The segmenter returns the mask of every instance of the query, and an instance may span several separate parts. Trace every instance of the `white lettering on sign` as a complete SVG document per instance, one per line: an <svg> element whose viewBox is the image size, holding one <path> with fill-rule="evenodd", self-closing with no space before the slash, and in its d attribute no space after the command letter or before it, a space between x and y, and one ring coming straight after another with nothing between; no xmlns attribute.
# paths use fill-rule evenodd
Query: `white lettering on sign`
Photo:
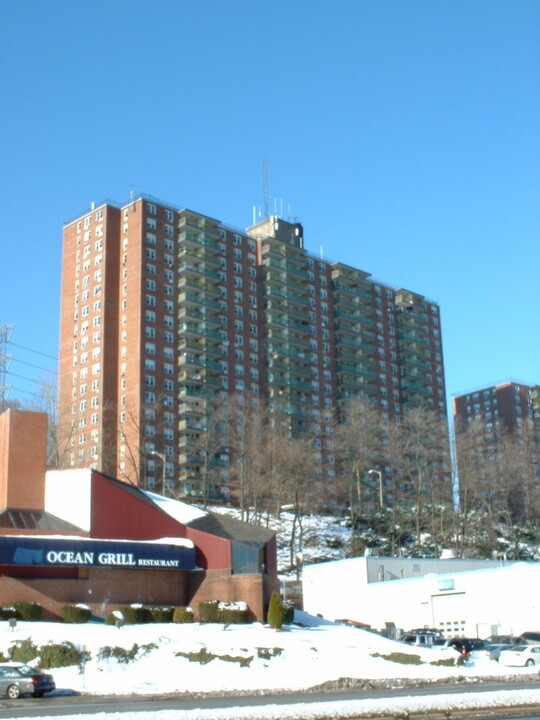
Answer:
<svg viewBox="0 0 540 720"><path fill-rule="evenodd" d="M151 559L138 559L138 565L141 566L168 567L179 567L179 560Z"/></svg>
<svg viewBox="0 0 540 720"><path fill-rule="evenodd" d="M94 552L54 551L49 551L46 556L47 561L52 564L77 564L79 565L92 564L94 560Z"/></svg>
<svg viewBox="0 0 540 720"><path fill-rule="evenodd" d="M101 565L121 567L131 567L135 566L144 567L179 567L181 562L177 559L144 558L136 560L133 553L101 552L97 556L97 564ZM46 553L46 561L51 564L90 565L95 565L95 553L87 551L82 552L66 550L55 551L51 550Z"/></svg>
<svg viewBox="0 0 540 720"><path fill-rule="evenodd" d="M132 566L136 565L136 563L133 554L129 553L109 553L103 552L98 555L98 563L104 565L109 565Z"/></svg>

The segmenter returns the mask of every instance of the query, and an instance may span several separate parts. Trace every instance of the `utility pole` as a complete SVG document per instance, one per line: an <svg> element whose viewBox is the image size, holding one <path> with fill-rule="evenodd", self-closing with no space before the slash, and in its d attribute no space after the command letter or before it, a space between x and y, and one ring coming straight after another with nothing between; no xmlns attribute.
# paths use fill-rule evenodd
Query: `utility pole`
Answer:
<svg viewBox="0 0 540 720"><path fill-rule="evenodd" d="M0 412L2 412L11 386L5 383L6 374L13 356L7 353L7 345L14 327L13 325L5 325L0 327Z"/></svg>

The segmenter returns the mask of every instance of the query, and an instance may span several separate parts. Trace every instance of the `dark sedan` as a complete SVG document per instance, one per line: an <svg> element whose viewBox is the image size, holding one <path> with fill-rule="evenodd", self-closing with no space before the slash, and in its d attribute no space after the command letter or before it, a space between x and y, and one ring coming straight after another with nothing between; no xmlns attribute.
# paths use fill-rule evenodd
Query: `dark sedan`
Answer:
<svg viewBox="0 0 540 720"><path fill-rule="evenodd" d="M20 663L2 663L0 666L0 692L11 699L16 699L24 695L31 695L37 698L42 697L44 693L55 690L55 684L51 675L45 674L27 665Z"/></svg>

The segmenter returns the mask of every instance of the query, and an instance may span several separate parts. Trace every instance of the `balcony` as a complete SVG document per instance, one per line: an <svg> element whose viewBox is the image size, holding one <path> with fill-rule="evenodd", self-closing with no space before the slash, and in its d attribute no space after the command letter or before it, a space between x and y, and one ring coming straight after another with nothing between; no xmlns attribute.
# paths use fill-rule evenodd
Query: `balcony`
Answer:
<svg viewBox="0 0 540 720"><path fill-rule="evenodd" d="M414 344L420 344L425 346L429 346L429 341L425 338L419 335L411 333L403 332L398 332L398 338L400 342L407 341Z"/></svg>

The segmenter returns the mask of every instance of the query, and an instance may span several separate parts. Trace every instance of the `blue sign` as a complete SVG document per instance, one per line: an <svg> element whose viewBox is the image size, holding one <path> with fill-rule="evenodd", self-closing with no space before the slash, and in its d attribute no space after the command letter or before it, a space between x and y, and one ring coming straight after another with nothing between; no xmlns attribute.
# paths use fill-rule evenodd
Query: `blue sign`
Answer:
<svg viewBox="0 0 540 720"><path fill-rule="evenodd" d="M454 590L454 579L452 578L442 578L444 579L439 579L438 586L439 584L439 590L442 591Z"/></svg>
<svg viewBox="0 0 540 720"><path fill-rule="evenodd" d="M88 540L80 538L45 538L4 536L0 538L0 565L29 565L50 567L85 566L133 569L147 569L191 570L195 568L195 548L155 542Z"/></svg>

